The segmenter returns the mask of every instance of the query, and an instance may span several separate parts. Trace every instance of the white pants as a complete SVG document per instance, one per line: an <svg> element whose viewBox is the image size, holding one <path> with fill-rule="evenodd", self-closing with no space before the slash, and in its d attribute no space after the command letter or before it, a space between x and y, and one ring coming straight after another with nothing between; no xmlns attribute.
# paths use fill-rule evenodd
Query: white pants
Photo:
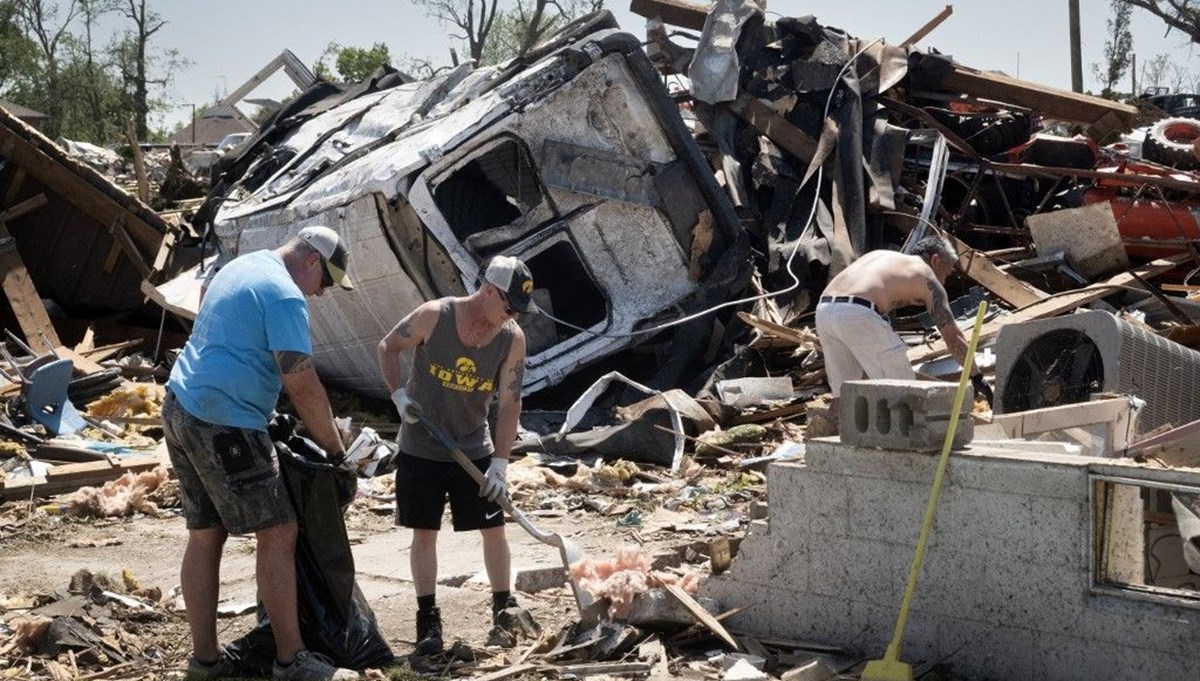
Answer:
<svg viewBox="0 0 1200 681"><path fill-rule="evenodd" d="M861 380L865 374L869 379L914 379L915 374L907 357L907 348L901 339L892 329L888 321L869 308L849 303L819 303L815 313L816 328L824 358L826 375L834 398L839 398L842 383L848 380Z"/></svg>

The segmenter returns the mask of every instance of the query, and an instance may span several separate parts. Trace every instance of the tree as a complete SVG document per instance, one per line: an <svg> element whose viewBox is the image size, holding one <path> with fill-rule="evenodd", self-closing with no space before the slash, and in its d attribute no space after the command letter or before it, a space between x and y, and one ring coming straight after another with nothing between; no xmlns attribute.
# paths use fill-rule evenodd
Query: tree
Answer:
<svg viewBox="0 0 1200 681"><path fill-rule="evenodd" d="M365 80L381 65L391 65L392 62L388 47L382 43L376 43L369 49L354 47L343 47L331 41L314 68L316 75L328 81L338 81L348 83L357 83ZM338 75L336 79L325 62L327 56L334 56L334 63Z"/></svg>
<svg viewBox="0 0 1200 681"><path fill-rule="evenodd" d="M1166 23L1169 29L1179 30L1187 35L1192 42L1200 43L1200 5L1192 0L1118 0L1127 5L1146 10Z"/></svg>
<svg viewBox="0 0 1200 681"><path fill-rule="evenodd" d="M17 12L18 8L16 0L0 0L0 94L18 94L17 98L23 99L31 94L37 81L38 61L38 46L25 34Z"/></svg>
<svg viewBox="0 0 1200 681"><path fill-rule="evenodd" d="M77 0L69 0L64 17L59 24L60 6L56 3L48 3L44 0L15 0L15 13L27 34L37 47L38 71L41 78L38 107L49 116L45 130L52 138L58 135L67 98L59 77L60 65L59 51L69 26L81 9Z"/></svg>
<svg viewBox="0 0 1200 681"><path fill-rule="evenodd" d="M496 0L411 0L415 5L425 8L427 15L438 19L459 31L450 35L454 38L466 41L470 58L478 65L501 63L510 58L523 55L561 26L577 17L602 7L604 0L513 0L513 7L501 8Z"/></svg>
<svg viewBox="0 0 1200 681"><path fill-rule="evenodd" d="M164 86L169 82L170 73L157 79L151 79L148 74L148 63L151 59L147 52L150 38L168 23L146 6L146 0L125 0L121 8L122 14L132 22L134 30L128 33L123 45L117 52L125 57L121 62L125 83L131 97L136 133L139 140L145 140L148 135L147 119L150 110L149 89L151 85Z"/></svg>
<svg viewBox="0 0 1200 681"><path fill-rule="evenodd" d="M1131 64L1133 40L1130 25L1132 7L1124 0L1111 0L1112 15L1106 23L1108 37L1105 42L1103 52L1103 63L1092 65L1093 75L1103 85L1101 96L1108 98L1114 98L1116 85L1128 70Z"/></svg>

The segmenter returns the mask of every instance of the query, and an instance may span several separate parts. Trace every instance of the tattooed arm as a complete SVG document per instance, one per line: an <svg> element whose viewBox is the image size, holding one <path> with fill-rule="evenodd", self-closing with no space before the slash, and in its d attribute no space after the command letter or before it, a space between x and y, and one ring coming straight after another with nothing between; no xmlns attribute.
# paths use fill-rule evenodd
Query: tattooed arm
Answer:
<svg viewBox="0 0 1200 681"><path fill-rule="evenodd" d="M513 444L516 438L522 405L521 394L525 370L525 362L526 344L524 334L518 329L514 336L509 354L500 367L500 379L498 383L498 406L495 432L493 436L495 456L506 459L510 457Z"/></svg>
<svg viewBox="0 0 1200 681"><path fill-rule="evenodd" d="M436 324L438 316L438 308L435 300L423 304L401 320L377 345L377 361L390 393L401 386L401 354L415 348L426 340Z"/></svg>
<svg viewBox="0 0 1200 681"><path fill-rule="evenodd" d="M291 351L278 351L274 355L284 388L313 440L330 456L337 459L344 458L345 449L335 424L327 395L316 373L312 357L304 353Z"/></svg>
<svg viewBox="0 0 1200 681"><path fill-rule="evenodd" d="M927 290L929 297L926 302L927 310L932 317L935 325L939 330L951 354L962 366L965 362L968 345L967 340L957 324L950 308L947 292L930 269L926 277ZM972 374L980 372L973 366Z"/></svg>

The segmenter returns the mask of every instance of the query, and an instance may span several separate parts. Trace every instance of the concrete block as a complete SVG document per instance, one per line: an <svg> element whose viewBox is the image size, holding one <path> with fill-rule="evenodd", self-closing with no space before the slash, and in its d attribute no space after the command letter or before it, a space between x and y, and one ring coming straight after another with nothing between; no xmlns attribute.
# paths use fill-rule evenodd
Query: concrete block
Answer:
<svg viewBox="0 0 1200 681"><path fill-rule="evenodd" d="M1024 678L1060 679L1086 681L1097 679L1154 679L1158 681L1189 681L1200 676L1200 661L1191 649L1176 650L1170 653L1154 652L1127 644L1102 642L1084 637L1058 633L1042 633L1035 638L1030 653L1032 664L1031 674Z"/></svg>
<svg viewBox="0 0 1200 681"><path fill-rule="evenodd" d="M932 483L906 483L874 478L851 478L845 482L849 495L849 510L850 514L849 533L850 537L915 547L923 523ZM935 538L931 537L930 546L935 542Z"/></svg>
<svg viewBox="0 0 1200 681"><path fill-rule="evenodd" d="M853 445L915 451L937 451L942 449L948 431L957 388L956 384L928 381L870 380L866 381L848 381L842 385L840 424L842 442ZM973 423L969 416L971 403L964 398L953 441L954 448L961 448L973 439Z"/></svg>
<svg viewBox="0 0 1200 681"><path fill-rule="evenodd" d="M1019 492L1024 495L1067 499L1087 498L1087 461L1076 459L1070 462L1039 460L1035 457L1001 457L991 450L975 451L974 444L969 450L954 453L947 471L946 481L949 486L999 492Z"/></svg>
<svg viewBox="0 0 1200 681"><path fill-rule="evenodd" d="M845 536L849 531L849 506L847 489L843 481L835 475L819 472L805 466L778 465L770 467L768 475L768 496L773 509L770 524L783 523L794 529L801 529L814 535Z"/></svg>
<svg viewBox="0 0 1200 681"><path fill-rule="evenodd" d="M811 471L824 474L874 478L904 482L929 484L933 479L940 458L923 452L901 451L888 451L866 447L847 446L833 447L809 446L805 462Z"/></svg>
<svg viewBox="0 0 1200 681"><path fill-rule="evenodd" d="M1014 493L984 491L946 486L941 491L937 513L937 544L948 553L976 553L991 556L995 562L1017 566L1030 563L1074 569L1086 566L1087 536L1086 495L1072 502L1042 497L1029 497Z"/></svg>
<svg viewBox="0 0 1200 681"><path fill-rule="evenodd" d="M1170 654L1200 649L1200 611L1193 609L1182 610L1173 606L1103 594L1089 594L1078 628L1071 633L1102 645L1130 645L1156 652Z"/></svg>
<svg viewBox="0 0 1200 681"><path fill-rule="evenodd" d="M982 670L972 673L971 677L997 679L1060 679L1064 677L1054 675L1044 676L1033 673L1033 663L1029 652L1039 639L1041 635L1021 625L1020 621L1011 623L1007 626L993 626L964 619L944 618L939 623L937 630L937 657L965 675L967 670ZM1091 679L1117 678L1100 675Z"/></svg>

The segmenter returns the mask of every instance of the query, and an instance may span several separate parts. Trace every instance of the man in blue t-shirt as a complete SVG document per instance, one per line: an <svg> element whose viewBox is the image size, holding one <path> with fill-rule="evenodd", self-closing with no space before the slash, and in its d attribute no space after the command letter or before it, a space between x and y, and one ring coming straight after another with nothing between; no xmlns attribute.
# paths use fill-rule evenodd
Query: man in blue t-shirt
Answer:
<svg viewBox="0 0 1200 681"><path fill-rule="evenodd" d="M319 296L335 283L346 289L353 288L346 271L348 254L342 239L331 228L307 227L280 248L249 253L236 258L215 275L205 292L194 329L170 376L162 412L166 446L179 482L189 536L181 571L181 583L193 645L186 680L225 677L216 627L220 558L228 533L256 535L256 573L258 593L269 616L276 644L275 679L359 679L359 675L305 649L298 622L294 552L298 528L266 427L283 387L311 436L334 460L346 454L327 397L313 365L306 296Z"/></svg>

